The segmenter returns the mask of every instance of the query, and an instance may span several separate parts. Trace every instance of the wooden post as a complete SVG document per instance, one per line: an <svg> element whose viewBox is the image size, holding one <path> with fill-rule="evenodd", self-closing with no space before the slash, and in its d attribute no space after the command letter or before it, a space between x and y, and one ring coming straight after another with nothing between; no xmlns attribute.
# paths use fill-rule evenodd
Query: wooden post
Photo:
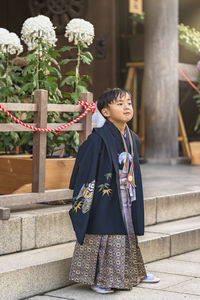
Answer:
<svg viewBox="0 0 200 300"><path fill-rule="evenodd" d="M79 137L79 146L86 140L88 136L92 131L92 111L89 111L87 114L81 121L83 124L83 131L80 132ZM93 101L93 94L90 92L84 92L86 93L81 93L81 95L80 97L82 101L87 101L85 102L92 103Z"/></svg>
<svg viewBox="0 0 200 300"><path fill-rule="evenodd" d="M45 173L46 151L46 133L42 132L34 132L33 141L33 149L32 172L32 192L44 192L45 190ZM48 96L48 92L45 90L36 90L34 96L34 101L37 105L37 111L35 114L34 119L34 123L35 121L37 127L44 128L48 127L47 126L47 112Z"/></svg>
<svg viewBox="0 0 200 300"><path fill-rule="evenodd" d="M0 207L0 220L8 220L10 217L10 208Z"/></svg>
<svg viewBox="0 0 200 300"><path fill-rule="evenodd" d="M153 0L145 0L145 58L144 83L145 137L145 158L150 162L155 162L177 163L178 159L178 73L177 69L178 63L178 0L165 0L161 1Z"/></svg>

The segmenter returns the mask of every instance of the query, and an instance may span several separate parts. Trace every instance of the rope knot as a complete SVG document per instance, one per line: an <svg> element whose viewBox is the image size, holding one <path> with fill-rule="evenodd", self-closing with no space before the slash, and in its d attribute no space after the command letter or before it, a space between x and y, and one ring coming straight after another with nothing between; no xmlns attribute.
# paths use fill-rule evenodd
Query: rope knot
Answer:
<svg viewBox="0 0 200 300"><path fill-rule="evenodd" d="M93 115L96 109L95 103L93 101L90 105L88 102L80 100L79 103L79 105L83 106L85 110L86 109L93 111L92 112Z"/></svg>

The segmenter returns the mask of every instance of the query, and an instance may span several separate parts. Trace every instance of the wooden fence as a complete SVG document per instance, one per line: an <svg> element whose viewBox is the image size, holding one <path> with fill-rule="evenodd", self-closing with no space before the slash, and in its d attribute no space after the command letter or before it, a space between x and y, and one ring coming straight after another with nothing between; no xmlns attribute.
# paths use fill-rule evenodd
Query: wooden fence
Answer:
<svg viewBox="0 0 200 300"><path fill-rule="evenodd" d="M46 190L45 192L45 172L46 150L46 132L33 132L33 151L32 174L32 193L1 195L0 198L0 220L6 220L10 218L10 210L13 206L53 201L58 200L65 200L72 199L72 191L68 189ZM59 104L48 104L48 92L45 90L36 90L34 96L34 104L24 103L0 103L5 108L9 111L34 111L34 123L29 125L40 128L47 128L49 129L58 127L63 125L65 123L47 123L47 113L51 111L60 112L80 112L80 115L84 111L83 107L79 105ZM79 131L79 145L83 142L92 131L92 113L90 110L87 115L81 119L79 123L76 123L62 130L64 131ZM0 123L0 132L28 131L32 131L32 130L18 124L10 123ZM81 100L87 101L88 103L92 103L93 99L92 93L88 92L81 94Z"/></svg>

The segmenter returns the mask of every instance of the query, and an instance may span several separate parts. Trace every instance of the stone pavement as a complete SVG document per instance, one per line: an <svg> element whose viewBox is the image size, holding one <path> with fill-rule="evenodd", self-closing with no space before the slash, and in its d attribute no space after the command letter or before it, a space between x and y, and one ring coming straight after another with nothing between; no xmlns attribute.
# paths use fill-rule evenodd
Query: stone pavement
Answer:
<svg viewBox="0 0 200 300"><path fill-rule="evenodd" d="M109 295L100 295L90 290L89 287L81 284L76 284L49 292L42 295L26 298L26 300L59 300L63 299L74 300L100 300L110 299L117 300L148 300L191 300L200 299L200 249L190 252L169 258L146 264L147 271L156 275L162 280L156 284L141 284L130 291L117 291L113 294Z"/></svg>
<svg viewBox="0 0 200 300"><path fill-rule="evenodd" d="M200 191L200 166L179 164L175 165L153 164L140 164L141 168L144 194L145 198L150 197L160 196L181 193Z"/></svg>

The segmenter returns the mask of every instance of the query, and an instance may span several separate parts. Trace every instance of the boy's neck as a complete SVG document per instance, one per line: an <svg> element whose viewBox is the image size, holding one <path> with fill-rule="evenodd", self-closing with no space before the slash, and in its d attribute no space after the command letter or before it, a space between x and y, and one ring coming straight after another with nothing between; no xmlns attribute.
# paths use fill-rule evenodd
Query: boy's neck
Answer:
<svg viewBox="0 0 200 300"><path fill-rule="evenodd" d="M125 130L127 125L126 123L117 122L112 120L113 121L109 120L110 122L114 124L123 135L125 134Z"/></svg>

